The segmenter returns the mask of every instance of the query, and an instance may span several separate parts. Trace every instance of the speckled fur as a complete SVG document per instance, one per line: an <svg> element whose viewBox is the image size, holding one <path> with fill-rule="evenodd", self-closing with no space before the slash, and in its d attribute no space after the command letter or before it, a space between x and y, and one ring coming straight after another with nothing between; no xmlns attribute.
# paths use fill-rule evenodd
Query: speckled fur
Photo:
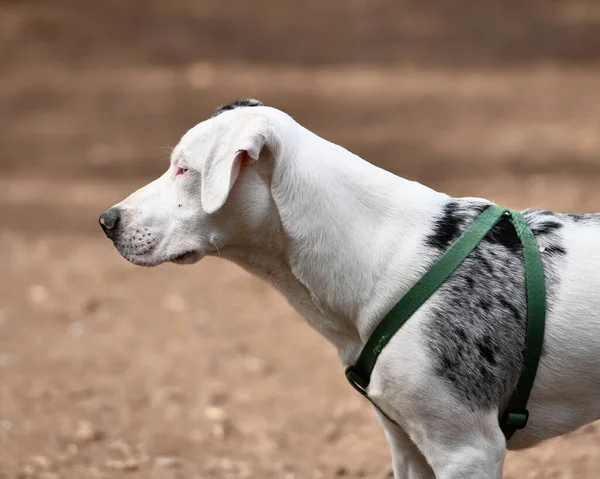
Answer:
<svg viewBox="0 0 600 479"><path fill-rule="evenodd" d="M455 395L472 409L489 408L510 397L520 375L524 342L526 314L525 286L522 247L511 224L506 219L501 221L436 293L436 306L427 325L428 330L424 336L434 359L436 373L445 379ZM559 234L566 221L584 221L579 217L536 210L525 210L524 215L536 237L542 251L546 282L548 307L552 306L553 294L560 279L559 272L567 252ZM437 257L451 245L485 207L486 203L470 200L453 200L448 202L427 241ZM599 221L598 216L588 216L587 220Z"/></svg>

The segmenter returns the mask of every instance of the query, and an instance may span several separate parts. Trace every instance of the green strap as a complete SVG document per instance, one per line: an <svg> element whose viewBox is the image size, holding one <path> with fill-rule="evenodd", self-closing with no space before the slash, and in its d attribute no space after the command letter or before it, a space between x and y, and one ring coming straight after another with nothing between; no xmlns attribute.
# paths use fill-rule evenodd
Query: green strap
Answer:
<svg viewBox="0 0 600 479"><path fill-rule="evenodd" d="M516 431L525 427L527 423L529 414L526 408L531 391L533 387L542 351L545 327L546 303L546 294L544 273L542 259L539 246L533 233L522 214L518 212L512 212L511 221L519 238L523 245L526 286L527 308L527 317L525 339L525 348L521 375L501 421L501 426L507 440L511 438Z"/></svg>
<svg viewBox="0 0 600 479"><path fill-rule="evenodd" d="M460 265L502 218L509 219L523 245L527 293L527 321L523 371L508 407L500 422L503 432L508 440L517 429L525 427L528 417L526 406L534 382L543 342L545 317L545 287L542 260L536 240L521 213L490 204L475 220L470 226L415 285L409 290L383 319L368 339L355 364L346 368L346 376L351 385L368 399L366 389L369 385L371 373L379 355L391 338Z"/></svg>

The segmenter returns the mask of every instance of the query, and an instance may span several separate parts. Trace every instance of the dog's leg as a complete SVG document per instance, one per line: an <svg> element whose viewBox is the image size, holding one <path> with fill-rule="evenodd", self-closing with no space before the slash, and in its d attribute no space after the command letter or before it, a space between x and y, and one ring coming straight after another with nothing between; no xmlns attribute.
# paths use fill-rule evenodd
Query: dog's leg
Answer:
<svg viewBox="0 0 600 479"><path fill-rule="evenodd" d="M422 454L411 440L407 433L399 426L391 422L376 409L375 409L379 422L383 426L385 434L391 449L392 461L394 476L397 479L436 479L433 471Z"/></svg>
<svg viewBox="0 0 600 479"><path fill-rule="evenodd" d="M506 453L505 437L499 427L497 411L470 413L465 412L447 415L441 410L438 415L422 418L408 427L409 434L432 466L436 479L501 479L503 464Z"/></svg>

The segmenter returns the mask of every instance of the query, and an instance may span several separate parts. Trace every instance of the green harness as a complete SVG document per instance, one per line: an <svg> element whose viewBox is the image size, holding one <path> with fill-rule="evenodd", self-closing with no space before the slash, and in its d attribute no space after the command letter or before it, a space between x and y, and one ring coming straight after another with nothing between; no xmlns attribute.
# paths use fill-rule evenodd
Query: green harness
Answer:
<svg viewBox="0 0 600 479"><path fill-rule="evenodd" d="M346 368L346 377L353 387L368 399L367 391L372 371L379 355L392 337L460 265L486 236L503 218L512 224L523 247L526 287L527 313L523 367L518 383L513 393L506 410L500 420L500 427L508 441L517 430L526 427L529 414L526 407L534 382L543 344L546 306L545 283L543 266L539 247L533 233L520 212L490 204L474 221L471 225L427 272L400 300L384 318L367 341L355 364Z"/></svg>

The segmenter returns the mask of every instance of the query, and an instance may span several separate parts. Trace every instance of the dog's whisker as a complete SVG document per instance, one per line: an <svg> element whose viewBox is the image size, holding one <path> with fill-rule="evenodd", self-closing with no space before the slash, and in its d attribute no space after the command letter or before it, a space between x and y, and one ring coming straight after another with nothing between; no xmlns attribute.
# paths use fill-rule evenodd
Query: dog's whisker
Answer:
<svg viewBox="0 0 600 479"><path fill-rule="evenodd" d="M217 244L217 240L211 240L211 243L215 248L219 257L221 257L220 251L218 246Z"/></svg>

